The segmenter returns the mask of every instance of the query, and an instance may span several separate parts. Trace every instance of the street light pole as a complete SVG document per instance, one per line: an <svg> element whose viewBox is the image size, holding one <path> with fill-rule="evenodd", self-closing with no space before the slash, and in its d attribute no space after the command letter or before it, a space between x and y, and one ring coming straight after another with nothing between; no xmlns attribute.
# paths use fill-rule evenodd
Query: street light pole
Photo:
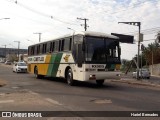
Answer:
<svg viewBox="0 0 160 120"><path fill-rule="evenodd" d="M1 45L5 47L5 60L6 58L6 46L8 45Z"/></svg>
<svg viewBox="0 0 160 120"><path fill-rule="evenodd" d="M139 59L140 45L140 32L141 26L141 22L117 22L120 23L127 24L131 25L138 26L138 31L139 29L138 33L139 35L138 44L138 48L137 61L137 80L139 80Z"/></svg>
<svg viewBox="0 0 160 120"><path fill-rule="evenodd" d="M20 45L20 41L13 41L18 43L18 61L19 59L19 53Z"/></svg>
<svg viewBox="0 0 160 120"><path fill-rule="evenodd" d="M39 42L41 42L41 34L43 33L32 33L35 34L39 34Z"/></svg>
<svg viewBox="0 0 160 120"><path fill-rule="evenodd" d="M3 45L1 46L5 46L5 60L6 58L6 45ZM0 20L9 19L11 18L1 18Z"/></svg>
<svg viewBox="0 0 160 120"><path fill-rule="evenodd" d="M137 80L139 80L139 59L140 47L140 29L141 25L139 21L138 29L139 27L139 34L138 47L138 51L137 62L138 66L137 73Z"/></svg>
<svg viewBox="0 0 160 120"><path fill-rule="evenodd" d="M74 33L75 31L75 30L71 28L67 27L68 28L66 29L73 30Z"/></svg>
<svg viewBox="0 0 160 120"><path fill-rule="evenodd" d="M31 40L27 39L27 41L32 42L34 45L35 43Z"/></svg>
<svg viewBox="0 0 160 120"><path fill-rule="evenodd" d="M72 30L73 30L73 34L72 39L74 39L75 30L71 28L67 27L67 29Z"/></svg>

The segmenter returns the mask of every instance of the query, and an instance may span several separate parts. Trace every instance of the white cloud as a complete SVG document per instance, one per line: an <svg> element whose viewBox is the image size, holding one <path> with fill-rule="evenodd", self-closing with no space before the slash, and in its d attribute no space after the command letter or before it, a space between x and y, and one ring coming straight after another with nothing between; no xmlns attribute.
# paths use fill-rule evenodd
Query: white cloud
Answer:
<svg viewBox="0 0 160 120"><path fill-rule="evenodd" d="M46 40L62 35L73 32L66 29L70 27L77 31L81 31L85 29L79 24L84 24L84 22L76 19L77 17L86 18L90 19L87 22L89 26L88 30L109 33L113 32L120 33L127 33L135 31L139 31L137 26L131 26L123 24L118 24L119 21L138 21L142 22L141 29L148 29L158 27L160 27L160 1L158 0L149 1L141 0L17 0L18 2L16 5L14 2L15 0L0 0L0 18L9 17L12 19L8 20L0 20L0 45L4 44L8 44L12 43L15 47L17 45L12 41L17 40L21 41L21 48L28 48L26 47L32 43L26 40L29 39L36 43L38 40L38 35L32 33L38 32L42 32L42 41ZM137 52L137 45L130 45L126 44L122 46L122 58L132 59ZM145 39L155 38L154 37L155 34L151 35L145 35ZM147 46L148 43L154 41L144 42ZM130 53L125 51L130 50ZM52 15L53 19L50 19Z"/></svg>

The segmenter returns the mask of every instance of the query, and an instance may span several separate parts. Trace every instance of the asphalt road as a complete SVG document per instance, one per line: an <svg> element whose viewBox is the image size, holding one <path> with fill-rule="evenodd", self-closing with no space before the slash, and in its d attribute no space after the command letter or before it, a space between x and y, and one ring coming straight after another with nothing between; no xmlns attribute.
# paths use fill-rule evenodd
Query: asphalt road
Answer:
<svg viewBox="0 0 160 120"><path fill-rule="evenodd" d="M160 88L154 88L140 85L136 85L128 84L117 82L106 81L102 87L98 87L94 82L77 82L77 86L68 86L63 79L52 78L36 79L33 74L23 73L13 73L10 66L4 66L0 65L0 80L5 81L7 85L0 88L0 99L1 97L0 106L0 111L5 110L26 110L30 111L34 110L57 111L160 111ZM136 120L142 119L146 119L150 120L150 117L146 118L139 118ZM111 117L112 118L106 118L108 119L114 120L118 118L116 118ZM124 120L124 118L119 118L120 119ZM7 101L8 99L8 103L4 103ZM101 117L100 119L106 119ZM128 118L131 119L136 119L134 118ZM158 119L159 118L153 118Z"/></svg>

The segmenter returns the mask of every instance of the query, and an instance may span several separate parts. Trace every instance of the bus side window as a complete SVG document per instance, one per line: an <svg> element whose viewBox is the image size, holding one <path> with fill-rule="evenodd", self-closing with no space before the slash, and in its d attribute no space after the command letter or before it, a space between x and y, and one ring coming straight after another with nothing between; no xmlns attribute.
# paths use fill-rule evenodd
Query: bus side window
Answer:
<svg viewBox="0 0 160 120"><path fill-rule="evenodd" d="M55 41L55 44L54 51L56 51L56 53L59 49L59 41Z"/></svg>
<svg viewBox="0 0 160 120"><path fill-rule="evenodd" d="M61 42L61 51L64 51L64 44L65 40L63 39Z"/></svg>
<svg viewBox="0 0 160 120"><path fill-rule="evenodd" d="M52 42L52 53L54 50L55 46L55 42Z"/></svg>
<svg viewBox="0 0 160 120"><path fill-rule="evenodd" d="M46 43L46 52L49 53L50 51L50 42Z"/></svg>
<svg viewBox="0 0 160 120"><path fill-rule="evenodd" d="M70 38L66 38L64 42L64 51L70 51L71 49L71 44L70 46L71 42L70 44Z"/></svg>
<svg viewBox="0 0 160 120"><path fill-rule="evenodd" d="M37 53L37 50L35 45L34 47L34 55L38 54Z"/></svg>
<svg viewBox="0 0 160 120"><path fill-rule="evenodd" d="M40 54L40 45L38 45L37 48L37 54Z"/></svg>
<svg viewBox="0 0 160 120"><path fill-rule="evenodd" d="M32 46L31 49L31 55L34 55L35 53L35 46Z"/></svg>
<svg viewBox="0 0 160 120"><path fill-rule="evenodd" d="M59 40L59 51L63 51L64 49L64 38L63 40Z"/></svg>
<svg viewBox="0 0 160 120"><path fill-rule="evenodd" d="M58 51L61 51L61 40L59 40L59 47Z"/></svg>
<svg viewBox="0 0 160 120"><path fill-rule="evenodd" d="M29 47L28 50L28 55L31 55L31 47Z"/></svg>
<svg viewBox="0 0 160 120"><path fill-rule="evenodd" d="M44 46L44 53L46 53L47 49L47 43L45 43Z"/></svg>
<svg viewBox="0 0 160 120"><path fill-rule="evenodd" d="M43 54L44 52L45 47L43 43L42 52Z"/></svg>
<svg viewBox="0 0 160 120"><path fill-rule="evenodd" d="M53 48L52 49L53 45L52 44L54 43L50 42L50 52L52 52L52 50Z"/></svg>
<svg viewBox="0 0 160 120"><path fill-rule="evenodd" d="M40 54L42 54L43 48L43 44L40 44Z"/></svg>
<svg viewBox="0 0 160 120"><path fill-rule="evenodd" d="M69 49L70 51L72 48L72 38L70 38Z"/></svg>
<svg viewBox="0 0 160 120"><path fill-rule="evenodd" d="M43 44L42 53L46 53L47 49L47 43L45 43Z"/></svg>

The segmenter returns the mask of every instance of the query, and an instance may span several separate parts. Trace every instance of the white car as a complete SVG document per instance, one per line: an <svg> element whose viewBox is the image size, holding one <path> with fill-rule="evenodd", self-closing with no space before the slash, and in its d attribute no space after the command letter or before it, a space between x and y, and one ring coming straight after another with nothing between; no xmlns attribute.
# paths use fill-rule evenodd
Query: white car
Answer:
<svg viewBox="0 0 160 120"><path fill-rule="evenodd" d="M15 73L22 72L27 72L27 64L24 62L16 62L13 66L13 72L17 72Z"/></svg>
<svg viewBox="0 0 160 120"><path fill-rule="evenodd" d="M139 72L139 77L141 78L145 78L150 79L150 73L148 69L140 69ZM137 78L137 72L138 71L132 73L133 78Z"/></svg>

